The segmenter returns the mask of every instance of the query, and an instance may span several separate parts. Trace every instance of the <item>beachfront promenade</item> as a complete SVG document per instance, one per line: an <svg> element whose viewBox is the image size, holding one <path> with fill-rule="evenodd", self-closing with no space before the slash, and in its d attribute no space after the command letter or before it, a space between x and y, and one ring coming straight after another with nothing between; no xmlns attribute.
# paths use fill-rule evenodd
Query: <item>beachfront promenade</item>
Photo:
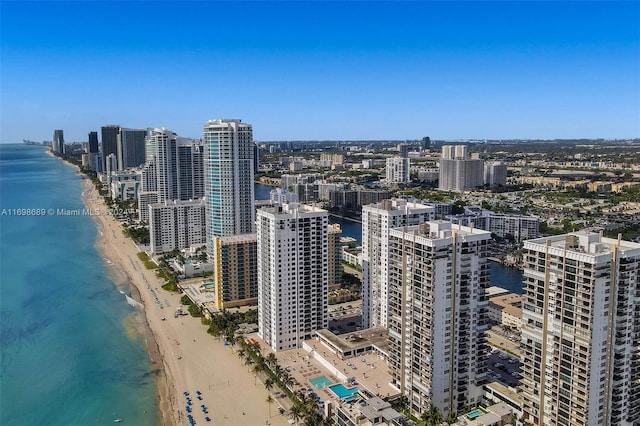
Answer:
<svg viewBox="0 0 640 426"><path fill-rule="evenodd" d="M279 413L277 401L270 406L266 401L269 393L261 383L249 372L231 346L224 346L223 342L207 334L207 329L198 318L187 316L174 317L176 307L180 306L180 294L168 292L161 288L162 283L153 270L148 270L137 256L138 250L132 240L123 235L121 225L111 216L94 216L101 231L97 245L103 256L111 262L113 267L126 274L132 289L132 297L138 300L145 306L141 313L145 315L150 333L146 337L146 343L150 356L153 370L158 372L158 385L163 424L188 424L185 408L187 404L183 392L188 391L193 401L192 415L197 424L207 424L200 406L205 403L212 425L288 425L287 419ZM83 199L89 208L106 210L102 199L93 190L92 183L87 178L84 182ZM196 399L196 390L201 391L202 400Z"/></svg>

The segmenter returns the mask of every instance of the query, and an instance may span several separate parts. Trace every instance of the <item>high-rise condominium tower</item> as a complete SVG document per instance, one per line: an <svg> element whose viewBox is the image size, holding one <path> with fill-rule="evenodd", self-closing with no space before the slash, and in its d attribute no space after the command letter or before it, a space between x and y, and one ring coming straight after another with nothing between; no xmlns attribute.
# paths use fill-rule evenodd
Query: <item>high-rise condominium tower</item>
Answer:
<svg viewBox="0 0 640 426"><path fill-rule="evenodd" d="M484 184L486 185L493 186L506 185L507 177L507 168L506 164L496 161L491 162L486 162L484 166Z"/></svg>
<svg viewBox="0 0 640 426"><path fill-rule="evenodd" d="M54 153L63 154L64 152L64 141L63 130L54 130L52 142L52 149L51 149Z"/></svg>
<svg viewBox="0 0 640 426"><path fill-rule="evenodd" d="M339 224L332 224L328 226L328 283L330 291L339 290L342 282L343 267L342 264L342 246L340 243L340 238L343 233Z"/></svg>
<svg viewBox="0 0 640 426"><path fill-rule="evenodd" d="M257 284L257 240L256 233L219 237L213 237L214 252L211 259L214 266L214 286L215 304L218 309L257 304L258 293Z"/></svg>
<svg viewBox="0 0 640 426"><path fill-rule="evenodd" d="M603 237L597 233L581 231L562 235L525 241L524 272L525 295L522 316L523 324L521 346L523 363L521 384L523 400L523 413L526 420L535 425L637 425L640 417L640 244Z"/></svg>
<svg viewBox="0 0 640 426"><path fill-rule="evenodd" d="M412 147L407 143L401 143L397 145L398 150L400 158L408 158L409 155L408 155L410 147Z"/></svg>
<svg viewBox="0 0 640 426"><path fill-rule="evenodd" d="M149 214L150 250L152 254L157 254L169 252L175 249L185 249L197 245L203 245L206 241L206 221L204 199L186 201L176 200L150 204L148 208Z"/></svg>
<svg viewBox="0 0 640 426"><path fill-rule="evenodd" d="M257 237L258 313L259 335L275 351L301 347L303 341L312 338L316 330L328 328L328 214L325 210L296 203L285 203L276 207L264 208L257 211Z"/></svg>
<svg viewBox="0 0 640 426"><path fill-rule="evenodd" d="M119 128L117 135L117 151L118 169L123 170L129 168L138 167L145 163L145 140L147 133L147 129L141 128L141 129Z"/></svg>
<svg viewBox="0 0 640 426"><path fill-rule="evenodd" d="M107 159L110 154L114 154L114 155L117 160L117 146L118 132L121 126L117 125L107 125L102 127L101 126L102 146L102 158L103 160L102 169L106 171L107 169Z"/></svg>
<svg viewBox="0 0 640 426"><path fill-rule="evenodd" d="M157 128L148 130L146 141L147 160L142 170L139 198L140 220L148 220L147 206L152 203L176 200L196 200L204 197L204 147L201 141L180 137L168 128Z"/></svg>
<svg viewBox="0 0 640 426"><path fill-rule="evenodd" d="M387 327L388 287L389 274L388 263L388 249L389 233L391 229L405 226L419 224L434 219L435 210L433 206L409 202L401 199L388 199L379 203L363 206L362 211L363 277L363 328L378 326Z"/></svg>
<svg viewBox="0 0 640 426"><path fill-rule="evenodd" d="M387 250L389 261L389 364L393 383L408 400L412 411L418 414L428 411L432 404L447 417L450 413L462 410L464 406L475 404L482 393L480 385L486 375L485 354L486 306L485 290L488 285L487 248L492 235L487 231L459 226L443 221L431 221L424 224L390 230Z"/></svg>
<svg viewBox="0 0 640 426"><path fill-rule="evenodd" d="M88 132L88 151L89 167L92 171L97 172L101 172L103 171L102 167L103 163L102 157L100 153L99 148L98 134L96 131Z"/></svg>
<svg viewBox="0 0 640 426"><path fill-rule="evenodd" d="M88 151L90 154L99 152L98 140L98 136L97 132L93 131L92 131L88 133L88 145L89 151Z"/></svg>
<svg viewBox="0 0 640 426"><path fill-rule="evenodd" d="M204 189L204 147L201 141L187 138L179 137L168 129L154 129L153 134L154 143L157 150L157 155L155 161L156 166L158 198L159 202L167 200L189 200L202 198L205 194Z"/></svg>
<svg viewBox="0 0 640 426"><path fill-rule="evenodd" d="M254 232L255 210L254 204L253 167L253 156L254 148L252 126L242 122L238 119L219 119L208 121L204 126L203 139L205 150L205 180L206 186L207 212L208 254L213 255L213 237L243 234Z"/></svg>
<svg viewBox="0 0 640 426"><path fill-rule="evenodd" d="M387 183L408 183L410 180L410 162L409 158L405 157L396 157L392 158L386 158L386 179Z"/></svg>
<svg viewBox="0 0 640 426"><path fill-rule="evenodd" d="M484 185L484 160L477 158L469 158L466 146L460 145L455 146L447 145L442 147L442 155L439 164L439 189L447 191L462 191Z"/></svg>

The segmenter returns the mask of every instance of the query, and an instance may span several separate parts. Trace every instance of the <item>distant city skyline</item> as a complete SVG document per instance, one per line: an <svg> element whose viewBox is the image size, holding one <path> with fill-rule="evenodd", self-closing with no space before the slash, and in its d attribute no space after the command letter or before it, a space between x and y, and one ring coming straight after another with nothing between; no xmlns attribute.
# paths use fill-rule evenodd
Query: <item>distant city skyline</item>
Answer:
<svg viewBox="0 0 640 426"><path fill-rule="evenodd" d="M202 124L210 119L239 117L253 125L255 141L300 140L415 140L427 135L436 140L481 139L509 139L640 138L640 1L496 2L193 2L3 2L0 18L0 143L50 140L54 129L63 129L66 143L88 140L87 134L113 122L129 128L168 127L185 137L202 138Z"/></svg>

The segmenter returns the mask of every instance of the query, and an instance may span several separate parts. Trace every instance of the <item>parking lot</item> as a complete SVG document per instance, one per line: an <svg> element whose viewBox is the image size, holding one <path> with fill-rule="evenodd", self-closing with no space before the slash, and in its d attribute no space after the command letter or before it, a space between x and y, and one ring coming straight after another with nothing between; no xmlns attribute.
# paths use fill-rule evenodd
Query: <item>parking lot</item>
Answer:
<svg viewBox="0 0 640 426"><path fill-rule="evenodd" d="M520 376L520 352L519 343L520 338L518 330L504 330L502 326L498 325L494 325L487 333L488 343L492 347L492 351L488 356L488 360L487 364L489 373L487 377L487 381L497 381L508 387L517 387Z"/></svg>
<svg viewBox="0 0 640 426"><path fill-rule="evenodd" d="M348 302L340 304L332 305L329 308L329 330L336 334L342 334L352 332L361 329L362 316L361 311L361 300Z"/></svg>
<svg viewBox="0 0 640 426"><path fill-rule="evenodd" d="M493 351L488 357L488 361L487 363L489 372L487 377L488 381L497 381L507 386L516 388L518 386L520 371L520 361L512 355L494 348Z"/></svg>

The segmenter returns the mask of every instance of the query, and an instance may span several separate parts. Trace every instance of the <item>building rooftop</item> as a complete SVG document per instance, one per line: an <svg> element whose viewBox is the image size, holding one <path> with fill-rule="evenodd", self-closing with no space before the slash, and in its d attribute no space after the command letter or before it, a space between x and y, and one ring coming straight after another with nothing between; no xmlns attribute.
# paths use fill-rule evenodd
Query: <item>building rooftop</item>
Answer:
<svg viewBox="0 0 640 426"><path fill-rule="evenodd" d="M518 294L511 293L501 295L492 297L488 300L494 304L506 308L516 307L522 302L523 296Z"/></svg>
<svg viewBox="0 0 640 426"><path fill-rule="evenodd" d="M276 206L270 207L262 207L261 210L262 210L275 215L285 215L297 213L327 213L327 210L322 209L313 205L303 204L295 202L285 203Z"/></svg>
<svg viewBox="0 0 640 426"><path fill-rule="evenodd" d="M342 354L346 352L352 352L360 348L364 348L368 346L374 346L384 353L388 353L388 332L386 328L382 327L374 327L364 330L360 330L345 334L337 335L326 329L319 330L316 332L320 339L327 342Z"/></svg>
<svg viewBox="0 0 640 426"><path fill-rule="evenodd" d="M393 420L398 420L404 417L403 415L391 407L391 404L378 397L374 397L364 400L363 400L356 404L353 404L347 409L354 418L362 417L371 424L378 424L381 417L385 423L389 423ZM348 408L343 405L343 409Z"/></svg>
<svg viewBox="0 0 640 426"><path fill-rule="evenodd" d="M522 395L518 393L510 388L498 382L493 382L483 385L489 388L495 392L493 393L498 393L502 395L508 399L516 403L517 405L522 406L523 400Z"/></svg>
<svg viewBox="0 0 640 426"><path fill-rule="evenodd" d="M551 248L566 250L571 253L585 254L595 256L610 253L615 246L618 246L621 251L636 251L640 254L640 244L623 240L620 238L616 239L603 237L600 233L584 230L561 235L534 239L526 241L525 244L534 245L544 245L549 244Z"/></svg>
<svg viewBox="0 0 640 426"><path fill-rule="evenodd" d="M487 406L487 410L501 417L506 416L510 414L513 414L513 408L506 404L502 402L501 402L488 407Z"/></svg>
<svg viewBox="0 0 640 426"><path fill-rule="evenodd" d="M275 354L281 367L288 371L294 381L294 390L308 391L309 388L325 401L329 400L339 404L340 398L328 388L326 383L319 387L310 382L323 376L333 384L341 383L348 387L355 386L371 395L382 397L398 395L398 390L390 385L391 379L385 358L377 352L369 352L347 359L342 359L317 339L312 339L304 342L304 348L276 352ZM272 350L256 333L247 336L259 342L261 346L263 355L267 356Z"/></svg>
<svg viewBox="0 0 640 426"><path fill-rule="evenodd" d="M497 296L508 294L509 292L508 290L497 286L492 286L486 289L486 295L490 298Z"/></svg>

